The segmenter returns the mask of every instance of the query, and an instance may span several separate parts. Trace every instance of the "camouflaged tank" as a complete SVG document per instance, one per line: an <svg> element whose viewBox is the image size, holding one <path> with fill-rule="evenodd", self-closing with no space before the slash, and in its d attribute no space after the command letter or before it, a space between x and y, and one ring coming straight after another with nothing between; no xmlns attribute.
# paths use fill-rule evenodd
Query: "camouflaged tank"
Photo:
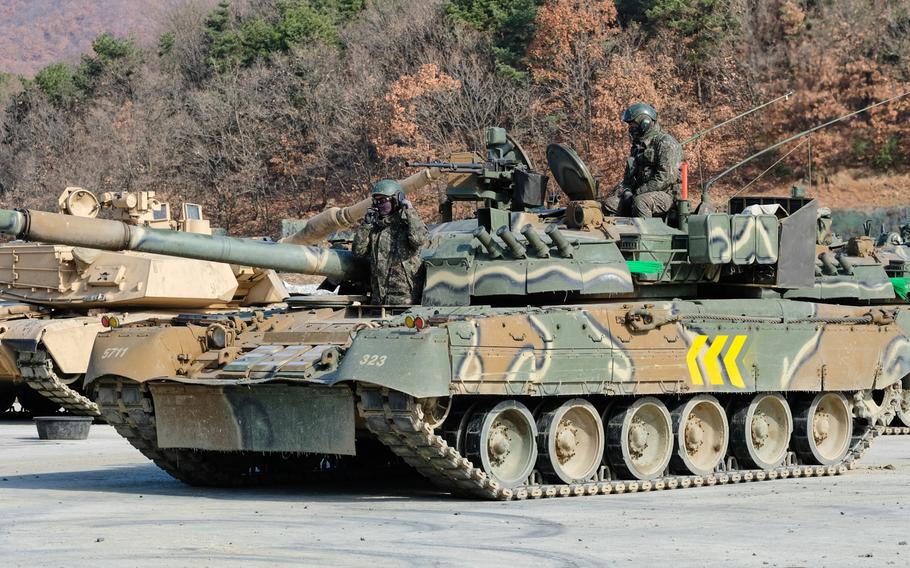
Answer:
<svg viewBox="0 0 910 568"><path fill-rule="evenodd" d="M111 252L89 248L18 241L0 245L0 365L0 408L9 409L17 396L22 409L33 414L53 413L62 408L74 414L98 415L97 405L82 394L81 388L95 336L106 329L149 317L175 315L185 310L208 310L267 305L283 301L288 296L281 281L272 270L130 252ZM60 212L68 216L59 221L64 231L70 218L93 218L104 208L121 221L133 225L204 234L212 233L199 205L186 203L173 215L169 205L155 198L154 192L104 193L100 200L91 192L71 186L64 191L58 202Z"/></svg>
<svg viewBox="0 0 910 568"><path fill-rule="evenodd" d="M504 130L489 130L486 158L466 153L432 165L448 171L449 200L479 202L475 219L442 223L431 229L431 242L424 253L425 285L420 306L370 306L340 296L333 305L291 306L286 310L243 316L190 316L127 325L97 337L86 380L108 421L138 449L173 476L193 484L236 485L282 480L314 470L332 474L340 456L363 457L358 466L369 474L388 462L369 445L376 442L445 491L474 497L496 499L619 493L844 473L898 410L902 382L910 373L910 310L894 289L905 286L909 271L891 268L848 247L837 251L819 243L817 203L797 198L746 198L730 201L728 213L690 215L684 198L673 219L604 218L590 174L573 150L557 144L547 148L549 170L569 201L565 208L544 209L546 180ZM369 270L348 251L171 233L86 220L100 240L93 246L225 260L325 276L344 292L361 290ZM29 238L64 239L47 213L0 211L0 231Z"/></svg>

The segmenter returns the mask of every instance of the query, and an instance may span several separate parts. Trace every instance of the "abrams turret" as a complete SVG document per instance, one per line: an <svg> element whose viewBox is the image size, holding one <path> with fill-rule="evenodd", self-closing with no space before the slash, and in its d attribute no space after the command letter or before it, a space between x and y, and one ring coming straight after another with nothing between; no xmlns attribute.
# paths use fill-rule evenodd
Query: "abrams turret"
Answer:
<svg viewBox="0 0 910 568"><path fill-rule="evenodd" d="M744 198L730 202L726 213L690 214L685 192L668 220L604 217L593 178L573 150L557 144L548 148L548 173L536 170L524 150L500 129L489 130L485 155L463 152L444 161L414 164L447 172L448 200L476 203L475 218L436 224L423 257L425 285L420 306L377 306L350 298L246 315L185 316L124 326L97 338L86 380L106 419L148 457L176 477L192 484L233 485L277 481L315 469L331 473L338 456L360 457L359 471L371 474L389 461L363 448L376 442L445 491L486 499L594 495L845 473L900 408L901 383L910 373L910 311L897 291L906 280L874 258L819 244L817 203L805 198ZM97 248L119 247L325 275L345 292L361 289L369 269L347 251L183 235L96 225ZM67 238L44 214L0 212L4 231L31 238ZM564 194L565 207L547 208L549 175Z"/></svg>

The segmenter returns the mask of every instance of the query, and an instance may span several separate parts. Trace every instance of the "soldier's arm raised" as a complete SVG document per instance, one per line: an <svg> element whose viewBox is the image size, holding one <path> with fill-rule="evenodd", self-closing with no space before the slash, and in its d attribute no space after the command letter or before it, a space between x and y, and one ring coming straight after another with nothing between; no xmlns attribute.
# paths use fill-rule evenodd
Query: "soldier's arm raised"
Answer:
<svg viewBox="0 0 910 568"><path fill-rule="evenodd" d="M355 233L352 245L352 253L357 257L364 258L368 255L369 247L369 242L370 224L366 222L362 222L358 227Z"/></svg>
<svg viewBox="0 0 910 568"><path fill-rule="evenodd" d="M407 223L408 231L408 240L409 244L412 248L412 252L416 252L426 244L428 240L428 231L425 224L413 208L408 208L404 210L404 217Z"/></svg>
<svg viewBox="0 0 910 568"><path fill-rule="evenodd" d="M670 190L679 178L679 171L682 161L682 149L680 144L672 139L666 139L661 141L658 150L658 158L654 175L648 181L637 188L636 193L640 194L658 191L665 191Z"/></svg>

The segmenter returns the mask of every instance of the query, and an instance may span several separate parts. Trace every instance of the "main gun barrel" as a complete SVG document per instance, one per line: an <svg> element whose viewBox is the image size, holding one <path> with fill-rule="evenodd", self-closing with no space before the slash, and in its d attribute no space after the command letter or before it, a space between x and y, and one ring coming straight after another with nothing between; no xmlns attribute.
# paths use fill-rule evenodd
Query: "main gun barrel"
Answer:
<svg viewBox="0 0 910 568"><path fill-rule="evenodd" d="M367 273L363 264L349 251L291 244L272 243L231 237L215 236L133 226L119 221L80 217L30 210L0 210L0 233L26 240L115 251L130 250L186 258L274 269L279 271L322 275L336 282L359 280Z"/></svg>
<svg viewBox="0 0 910 568"><path fill-rule="evenodd" d="M366 198L350 206L342 208L332 207L327 209L305 221L303 225L296 233L280 240L279 242L302 245L310 245L318 243L334 232L353 226L362 220L372 205L372 198ZM404 192L408 194L422 188L441 177L441 173L438 169L428 168L414 174L399 182Z"/></svg>

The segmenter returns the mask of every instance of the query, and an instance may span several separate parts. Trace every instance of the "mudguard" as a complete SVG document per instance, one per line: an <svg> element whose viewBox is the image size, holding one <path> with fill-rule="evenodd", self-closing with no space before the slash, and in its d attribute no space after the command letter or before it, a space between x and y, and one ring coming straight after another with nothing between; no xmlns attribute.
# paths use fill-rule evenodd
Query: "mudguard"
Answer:
<svg viewBox="0 0 910 568"><path fill-rule="evenodd" d="M88 366L91 346L95 336L104 330L98 317L76 317L74 318L42 319L24 319L6 322L7 332L1 337L4 344L16 351L35 352L41 347L47 350L63 374L82 374Z"/></svg>
<svg viewBox="0 0 910 568"><path fill-rule="evenodd" d="M197 334L204 334L204 329L193 326L184 327L148 327L146 332L141 332L134 328L100 334L96 338L90 358L85 381L86 388L99 377L114 375L127 378L140 383L156 378L176 376L185 370L186 361L192 361L204 352Z"/></svg>
<svg viewBox="0 0 910 568"><path fill-rule="evenodd" d="M362 382L394 389L419 398L446 396L450 395L451 370L447 332L443 329L430 329L419 332L404 328L380 328L360 330L342 360L338 370L327 379L329 384L344 382Z"/></svg>

